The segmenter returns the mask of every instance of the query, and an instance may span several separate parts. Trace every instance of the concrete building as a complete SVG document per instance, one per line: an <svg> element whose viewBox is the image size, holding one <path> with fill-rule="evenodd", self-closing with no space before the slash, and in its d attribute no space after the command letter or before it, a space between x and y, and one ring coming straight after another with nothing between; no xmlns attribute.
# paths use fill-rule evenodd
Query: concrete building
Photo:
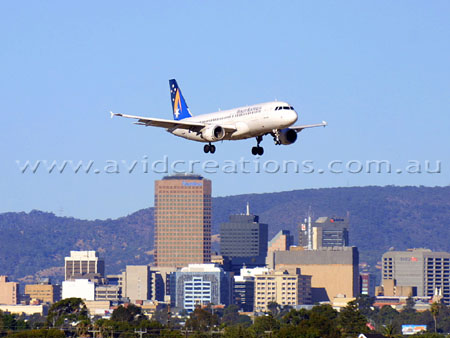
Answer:
<svg viewBox="0 0 450 338"><path fill-rule="evenodd" d="M119 301L122 297L122 292L121 288L117 285L111 285L105 284L103 285L96 285L95 288L95 300L98 301Z"/></svg>
<svg viewBox="0 0 450 338"><path fill-rule="evenodd" d="M38 314L42 316L46 316L48 313L48 305L44 304L34 305L26 305L16 304L14 305L0 305L0 311L4 312L8 312L12 314L16 314L20 315L24 314L30 316L34 314Z"/></svg>
<svg viewBox="0 0 450 338"><path fill-rule="evenodd" d="M125 297L129 298L131 302L135 302L138 300L145 300L152 299L151 290L151 280L150 267L146 265L127 265L126 270Z"/></svg>
<svg viewBox="0 0 450 338"><path fill-rule="evenodd" d="M417 286L399 286L396 284L396 280L392 279L386 279L381 281L381 285L375 288L375 296L394 297L402 297L417 296Z"/></svg>
<svg viewBox="0 0 450 338"><path fill-rule="evenodd" d="M80 298L86 300L95 300L95 283L90 281L87 279L78 279L74 280L62 281L62 299L73 298Z"/></svg>
<svg viewBox="0 0 450 338"><path fill-rule="evenodd" d="M291 235L289 230L281 230L269 241L268 246L268 252L281 251L288 251L289 249L293 244L293 235Z"/></svg>
<svg viewBox="0 0 450 338"><path fill-rule="evenodd" d="M37 300L43 303L49 303L51 304L60 300L61 298L61 285L53 285L48 281L37 284L33 284L25 285L25 289L24 293L32 300Z"/></svg>
<svg viewBox="0 0 450 338"><path fill-rule="evenodd" d="M209 263L211 259L211 181L203 178L201 175L181 175L167 176L160 180L155 181L155 264L159 267L184 267L192 263Z"/></svg>
<svg viewBox="0 0 450 338"><path fill-rule="evenodd" d="M390 251L385 253L382 258L382 275L383 283L386 284L386 280L393 280L396 287L416 287L418 297L432 297L438 289L442 294L442 301L446 304L450 304L450 253L444 252L433 252L428 249L412 249L405 251Z"/></svg>
<svg viewBox="0 0 450 338"><path fill-rule="evenodd" d="M250 214L249 206L247 204L247 210L246 214L236 215L230 215L228 223L222 223L220 227L220 239L221 255L230 259L232 272L238 273L243 266L250 267L264 266L267 254L268 230L268 224L259 223L259 216Z"/></svg>
<svg viewBox="0 0 450 338"><path fill-rule="evenodd" d="M272 253L272 259L273 265L268 267L278 270L291 270L296 268L300 268L303 274L312 276L311 284L312 286L312 296L313 302L330 301L339 294L349 298L359 296L359 254L357 247L329 247L316 250L302 250L276 251Z"/></svg>
<svg viewBox="0 0 450 338"><path fill-rule="evenodd" d="M375 296L376 278L377 277L373 274L365 272L361 272L363 273L360 273L360 293L363 295L367 295L373 297Z"/></svg>
<svg viewBox="0 0 450 338"><path fill-rule="evenodd" d="M9 282L8 277L6 276L0 276L0 304L12 305L20 303L19 302L19 283L15 282Z"/></svg>
<svg viewBox="0 0 450 338"><path fill-rule="evenodd" d="M234 277L234 284L233 288L234 298L234 302L241 309L245 312L252 312L254 308L255 277L255 275L259 275L269 273L269 269L264 267L250 268L243 267L245 268L241 268L240 274Z"/></svg>
<svg viewBox="0 0 450 338"><path fill-rule="evenodd" d="M153 267L146 265L127 265L125 271L119 274L107 276L108 286L111 293L117 288L120 298L125 298L132 302L150 300L155 300L164 301L164 283L160 272L158 268ZM103 291L102 288L97 287L97 289ZM171 269L171 272L176 270Z"/></svg>
<svg viewBox="0 0 450 338"><path fill-rule="evenodd" d="M111 314L112 314L113 310L111 306L111 301L107 300L86 300L84 302L88 311L88 312L91 317L96 316L102 316L100 317L107 316Z"/></svg>
<svg viewBox="0 0 450 338"><path fill-rule="evenodd" d="M231 303L232 289L232 282L229 274L222 269L212 264L189 264L189 266L177 271L172 274L171 290L171 299L172 305L178 308L183 308L189 311L193 311L197 305L204 306L210 304L219 305L219 304L227 306Z"/></svg>
<svg viewBox="0 0 450 338"><path fill-rule="evenodd" d="M105 264L103 259L99 257L97 251L70 251L70 257L65 257L65 280L84 279L84 278L89 279L100 278L104 277L105 273Z"/></svg>
<svg viewBox="0 0 450 338"><path fill-rule="evenodd" d="M274 266L272 261L273 257L272 253L275 251L286 251L290 250L291 246L293 246L293 235L290 234L290 231L286 230L281 230L269 241L268 246L268 253L266 259L266 265L270 266Z"/></svg>
<svg viewBox="0 0 450 338"><path fill-rule="evenodd" d="M268 311L268 304L275 302L283 306L287 305L292 306L303 304L312 304L311 281L311 276L302 275L300 269L295 269L295 271L288 272L287 270L283 271L270 271L266 273L255 275L254 300L254 311L259 312Z"/></svg>
<svg viewBox="0 0 450 338"><path fill-rule="evenodd" d="M311 231L312 249L314 250L326 247L349 246L349 222L347 217L319 217L316 221L311 223ZM299 231L299 246L308 247L308 224L301 224Z"/></svg>

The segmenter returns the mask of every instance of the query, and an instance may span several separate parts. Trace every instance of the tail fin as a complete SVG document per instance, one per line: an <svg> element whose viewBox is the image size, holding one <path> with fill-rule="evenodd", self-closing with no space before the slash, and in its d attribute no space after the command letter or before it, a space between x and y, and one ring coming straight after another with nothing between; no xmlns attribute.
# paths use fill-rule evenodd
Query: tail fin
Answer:
<svg viewBox="0 0 450 338"><path fill-rule="evenodd" d="M189 110L185 100L181 92L175 79L170 79L172 80L169 80L170 89L174 120L181 120L185 118L192 117L192 115Z"/></svg>

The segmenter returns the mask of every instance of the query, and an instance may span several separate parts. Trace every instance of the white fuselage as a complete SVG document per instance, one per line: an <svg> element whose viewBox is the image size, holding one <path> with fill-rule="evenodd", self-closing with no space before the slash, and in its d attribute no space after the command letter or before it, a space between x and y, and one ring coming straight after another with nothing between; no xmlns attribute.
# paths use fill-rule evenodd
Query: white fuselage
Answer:
<svg viewBox="0 0 450 338"><path fill-rule="evenodd" d="M236 129L234 132L226 134L223 140L239 140L264 135L273 131L286 128L294 124L297 120L298 116L294 109L286 102L275 101L249 106L243 107L190 117L182 120L186 121L203 123L209 126L231 127ZM181 129L167 129L167 131L175 135L191 140L202 142L208 142L203 138L201 133L179 128Z"/></svg>

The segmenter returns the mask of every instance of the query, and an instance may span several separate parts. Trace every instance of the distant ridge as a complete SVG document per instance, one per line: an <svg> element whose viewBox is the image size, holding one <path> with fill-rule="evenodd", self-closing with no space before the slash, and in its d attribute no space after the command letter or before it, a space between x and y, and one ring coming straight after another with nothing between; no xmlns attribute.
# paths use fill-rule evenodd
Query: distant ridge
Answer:
<svg viewBox="0 0 450 338"><path fill-rule="evenodd" d="M315 217L333 215L350 215L350 243L360 248L360 261L365 261L373 265L381 258L381 254L391 247L401 250L413 247L425 247L438 251L450 251L450 187L422 187L370 186L364 187L310 189L274 193L250 194L213 198L213 234L217 233L220 223L226 221L230 214L243 213L247 202L250 202L250 212L259 215L262 222L269 224L269 238L282 229L290 230L297 237L297 225L302 222L310 206ZM152 259L151 252L153 248L153 208L147 208L117 219L97 220L89 221L66 217L58 217L53 214L39 211L0 214L0 274L7 274L13 279L25 278L30 280L38 275L58 275L70 250L99 250L105 258L107 273L116 273L127 264L146 264Z"/></svg>

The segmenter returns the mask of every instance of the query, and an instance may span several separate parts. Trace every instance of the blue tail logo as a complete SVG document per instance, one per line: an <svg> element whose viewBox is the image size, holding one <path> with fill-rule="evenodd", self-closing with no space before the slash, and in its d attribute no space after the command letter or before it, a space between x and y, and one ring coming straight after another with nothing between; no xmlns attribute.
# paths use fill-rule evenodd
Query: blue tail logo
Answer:
<svg viewBox="0 0 450 338"><path fill-rule="evenodd" d="M181 120L185 118L192 117L192 115L189 110L185 100L177 83L175 79L174 79L169 80L169 81L171 97L173 112L173 116L175 120Z"/></svg>

